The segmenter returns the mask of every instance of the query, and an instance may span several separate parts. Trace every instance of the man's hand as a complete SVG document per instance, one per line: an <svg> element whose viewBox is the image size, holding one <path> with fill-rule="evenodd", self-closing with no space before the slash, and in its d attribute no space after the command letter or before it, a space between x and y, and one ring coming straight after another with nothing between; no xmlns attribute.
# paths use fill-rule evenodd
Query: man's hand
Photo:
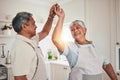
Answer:
<svg viewBox="0 0 120 80"><path fill-rule="evenodd" d="M56 15L54 11L55 8L57 4L54 4L51 8L49 14L49 18L54 18L55 14Z"/></svg>

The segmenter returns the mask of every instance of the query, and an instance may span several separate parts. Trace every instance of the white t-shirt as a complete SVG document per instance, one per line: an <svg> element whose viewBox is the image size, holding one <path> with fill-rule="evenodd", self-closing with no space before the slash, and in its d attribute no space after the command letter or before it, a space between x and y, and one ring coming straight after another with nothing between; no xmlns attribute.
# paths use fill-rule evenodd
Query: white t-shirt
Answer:
<svg viewBox="0 0 120 80"><path fill-rule="evenodd" d="M16 39L14 43L11 51L12 61L12 66L13 74L14 76L27 75L27 78L30 79L32 78L36 69L37 63L37 56L35 51L34 50L35 46L37 46L38 40L38 34L34 39L30 39L23 37L25 36L18 35L17 34ZM33 44L34 46L32 47L28 44L29 43ZM32 43L36 43L36 45L35 45Z"/></svg>

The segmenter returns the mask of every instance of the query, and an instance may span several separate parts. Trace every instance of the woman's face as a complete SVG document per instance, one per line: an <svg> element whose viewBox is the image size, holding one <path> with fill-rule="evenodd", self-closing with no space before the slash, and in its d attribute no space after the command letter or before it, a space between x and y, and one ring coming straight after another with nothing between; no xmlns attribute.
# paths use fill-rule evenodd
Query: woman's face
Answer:
<svg viewBox="0 0 120 80"><path fill-rule="evenodd" d="M75 40L78 39L80 39L85 38L86 30L86 28L77 23L75 23L70 27L71 33L72 35Z"/></svg>

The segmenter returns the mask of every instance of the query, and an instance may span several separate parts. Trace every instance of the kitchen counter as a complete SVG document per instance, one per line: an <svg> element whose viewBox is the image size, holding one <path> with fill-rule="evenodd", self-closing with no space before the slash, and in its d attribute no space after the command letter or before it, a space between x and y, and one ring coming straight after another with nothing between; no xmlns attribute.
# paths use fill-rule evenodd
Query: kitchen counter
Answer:
<svg viewBox="0 0 120 80"><path fill-rule="evenodd" d="M51 69L50 65L55 64L68 67L69 65L67 60L46 60L45 62L47 66L47 71L49 75L50 76L51 76L50 73L51 75L50 70L51 70L50 67ZM11 66L12 68L11 64L2 64L8 68L8 80L14 80L14 78L12 73L12 69Z"/></svg>
<svg viewBox="0 0 120 80"><path fill-rule="evenodd" d="M70 68L67 60L63 60L60 59L56 60L47 60L45 61L47 72L49 79L49 80L67 80L68 75L70 71ZM59 78L60 79L58 79L58 78Z"/></svg>
<svg viewBox="0 0 120 80"><path fill-rule="evenodd" d="M66 60L49 60L45 61L45 63L56 64L60 65L69 66L68 61Z"/></svg>
<svg viewBox="0 0 120 80"><path fill-rule="evenodd" d="M11 68L11 64L3 64L5 67L10 68Z"/></svg>

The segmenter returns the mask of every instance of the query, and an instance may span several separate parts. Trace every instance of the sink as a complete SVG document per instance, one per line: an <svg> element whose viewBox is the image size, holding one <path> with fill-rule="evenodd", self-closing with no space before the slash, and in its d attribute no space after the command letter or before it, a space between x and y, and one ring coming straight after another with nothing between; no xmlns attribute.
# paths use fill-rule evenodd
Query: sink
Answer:
<svg viewBox="0 0 120 80"><path fill-rule="evenodd" d="M1 64L0 65L0 80L7 80L8 76L8 71L7 67Z"/></svg>

